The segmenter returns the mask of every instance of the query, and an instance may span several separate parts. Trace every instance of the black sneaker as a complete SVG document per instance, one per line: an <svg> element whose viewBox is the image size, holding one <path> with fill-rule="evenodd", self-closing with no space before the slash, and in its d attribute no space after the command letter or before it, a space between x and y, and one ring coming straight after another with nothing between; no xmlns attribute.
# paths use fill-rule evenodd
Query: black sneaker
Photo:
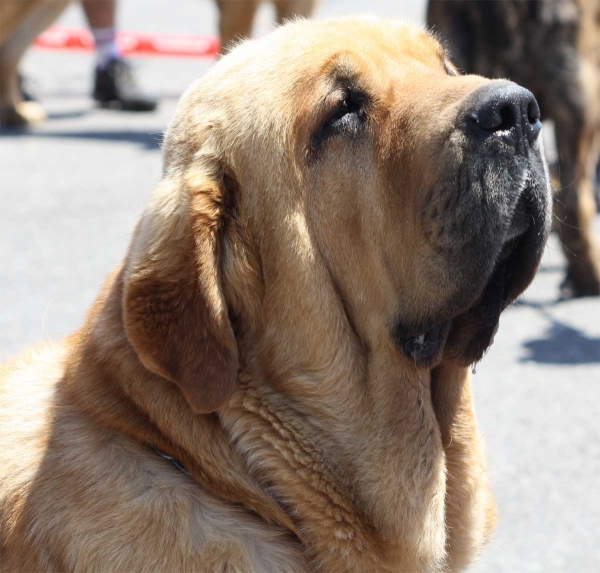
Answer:
<svg viewBox="0 0 600 573"><path fill-rule="evenodd" d="M114 58L103 68L97 67L95 71L95 82L93 94L93 98L99 103L101 107L129 111L154 111L157 106L157 100L142 93L135 81L131 65L123 59Z"/></svg>

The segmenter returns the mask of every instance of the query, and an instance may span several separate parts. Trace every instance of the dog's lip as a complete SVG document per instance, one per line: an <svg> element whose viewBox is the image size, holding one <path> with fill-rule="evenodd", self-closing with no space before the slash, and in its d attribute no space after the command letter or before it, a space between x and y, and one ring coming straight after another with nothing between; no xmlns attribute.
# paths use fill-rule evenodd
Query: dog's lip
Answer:
<svg viewBox="0 0 600 573"><path fill-rule="evenodd" d="M511 262L518 257L518 252L522 248L522 243L527 230L518 233L512 234L504 243L501 251L498 257L492 273L483 292L488 289L491 281L497 281L499 276L502 276L505 284L503 286L503 301L506 297L506 290L508 286L508 279L506 275Z"/></svg>
<svg viewBox="0 0 600 573"><path fill-rule="evenodd" d="M532 230L531 226L527 231L505 243L492 272L481 295L468 309L453 319L445 349L445 355L458 361L465 366L479 361L492 345L499 327L500 314L509 306L521 291L525 280L523 276L523 264L528 258L527 246ZM529 274L532 269L526 268L524 274Z"/></svg>
<svg viewBox="0 0 600 573"><path fill-rule="evenodd" d="M527 232L533 223L530 204L532 191L528 186L521 194L518 200L512 215L512 218L504 239L504 248L509 243L514 241Z"/></svg>
<svg viewBox="0 0 600 573"><path fill-rule="evenodd" d="M512 302L511 291L511 274L510 269L518 260L527 238L528 229L512 236L504 242L502 249L498 257L493 270L487 282L481 297L471 308L477 306L485 297L490 288L501 288L502 296L502 310Z"/></svg>
<svg viewBox="0 0 600 573"><path fill-rule="evenodd" d="M537 200L534 196L532 189L527 188L521 196L511 223L511 227L506 237L491 280L499 267L504 267L503 309L513 302L518 295L532 279L537 269L541 255L540 238L544 235L543 212L536 212L534 205Z"/></svg>

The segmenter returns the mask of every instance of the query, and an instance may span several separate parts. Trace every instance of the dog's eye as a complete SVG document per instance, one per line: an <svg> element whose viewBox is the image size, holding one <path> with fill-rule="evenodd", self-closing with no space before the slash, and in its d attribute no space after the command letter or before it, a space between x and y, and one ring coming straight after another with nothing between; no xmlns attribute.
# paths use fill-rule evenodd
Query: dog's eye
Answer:
<svg viewBox="0 0 600 573"><path fill-rule="evenodd" d="M333 113L327 120L320 129L319 138L322 139L331 135L342 134L352 134L357 132L363 124L364 118L365 98L363 95L353 91L348 91L343 99L337 105Z"/></svg>

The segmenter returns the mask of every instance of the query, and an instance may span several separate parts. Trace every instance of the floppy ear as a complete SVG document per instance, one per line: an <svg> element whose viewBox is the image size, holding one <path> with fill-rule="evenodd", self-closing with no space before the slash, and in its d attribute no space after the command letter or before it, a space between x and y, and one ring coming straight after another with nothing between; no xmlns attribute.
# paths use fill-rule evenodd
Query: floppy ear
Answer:
<svg viewBox="0 0 600 573"><path fill-rule="evenodd" d="M195 412L202 413L214 412L229 398L236 381L238 365L238 352L220 282L220 255L227 200L222 173L216 159L197 156L194 165L184 173L167 174L153 195L136 230L126 263L124 279L123 310L125 329L129 340L145 367L178 385Z"/></svg>

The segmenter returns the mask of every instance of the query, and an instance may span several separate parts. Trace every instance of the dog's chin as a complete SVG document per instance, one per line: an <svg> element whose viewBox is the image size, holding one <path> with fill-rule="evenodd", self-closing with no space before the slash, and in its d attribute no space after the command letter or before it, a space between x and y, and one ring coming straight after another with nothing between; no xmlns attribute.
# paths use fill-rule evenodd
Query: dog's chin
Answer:
<svg viewBox="0 0 600 573"><path fill-rule="evenodd" d="M533 191L529 190L524 193L526 200L522 201L523 212L515 212L513 223L506 235L503 247L483 288L475 299L467 308L450 317L444 316L438 321L432 320L425 326L411 328L397 323L392 330L392 335L400 351L420 368L434 368L444 359L466 367L480 360L492 344L497 331L501 314L529 284L537 271L549 229L548 209L543 198Z"/></svg>
<svg viewBox="0 0 600 573"><path fill-rule="evenodd" d="M480 360L492 344L499 324L500 315L520 291L519 284L526 284L527 280L516 276L514 269L522 265L521 259L525 256L523 249L524 238L510 241L505 246L481 295L468 309L455 317L425 326L409 328L402 324L397 323L392 331L392 335L399 350L419 368L434 368L444 359L466 366Z"/></svg>

